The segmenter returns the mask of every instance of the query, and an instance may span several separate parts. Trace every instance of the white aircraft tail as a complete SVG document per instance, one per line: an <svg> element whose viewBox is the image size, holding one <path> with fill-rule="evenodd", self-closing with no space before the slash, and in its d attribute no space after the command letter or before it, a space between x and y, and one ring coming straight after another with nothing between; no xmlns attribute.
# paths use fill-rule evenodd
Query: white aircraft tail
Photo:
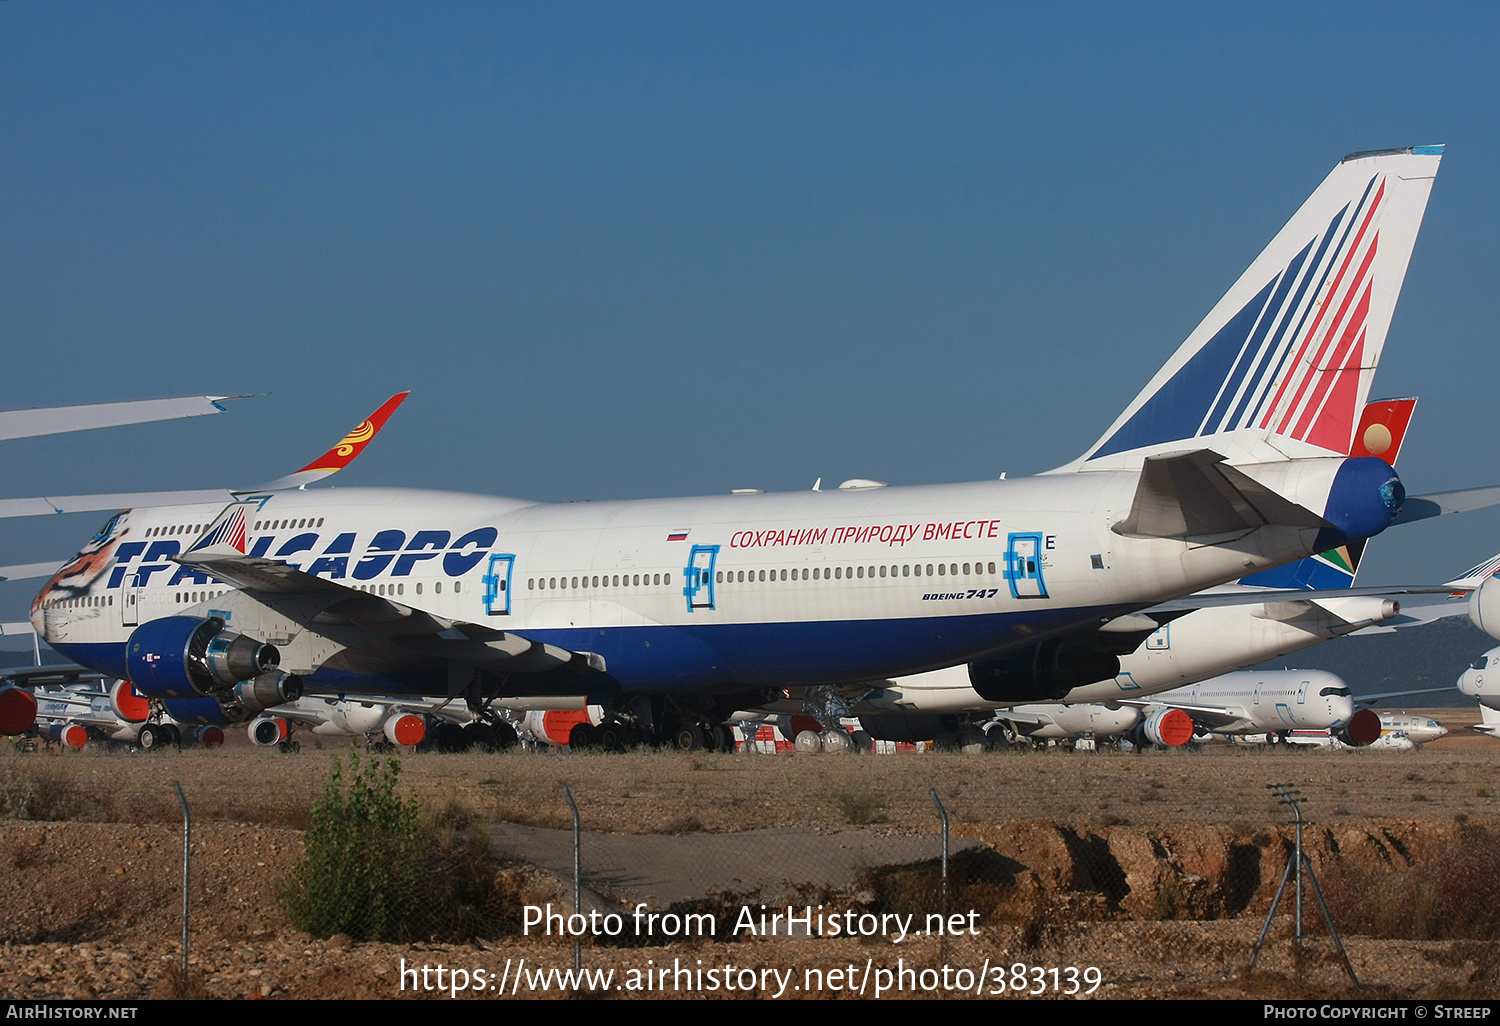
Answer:
<svg viewBox="0 0 1500 1026"><path fill-rule="evenodd" d="M1482 722L1471 727L1476 731L1495 737L1500 737L1500 711L1481 704L1479 708L1481 714Z"/></svg>
<svg viewBox="0 0 1500 1026"><path fill-rule="evenodd" d="M1356 426L1364 408L1443 149L1438 145L1351 154L1343 159L1093 447L1066 470L1136 467L1147 455L1209 447L1236 464L1349 454L1357 447Z"/></svg>

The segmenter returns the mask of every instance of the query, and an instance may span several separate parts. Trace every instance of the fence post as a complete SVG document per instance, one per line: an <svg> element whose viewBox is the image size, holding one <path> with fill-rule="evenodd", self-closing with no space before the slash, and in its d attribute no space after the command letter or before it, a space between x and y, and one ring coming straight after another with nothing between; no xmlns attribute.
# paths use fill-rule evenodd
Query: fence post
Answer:
<svg viewBox="0 0 1500 1026"><path fill-rule="evenodd" d="M190 815L188 805L178 781L173 781L172 785L183 811L182 913L181 960L181 979L185 989L188 977L189 919L190 832Z"/></svg>
<svg viewBox="0 0 1500 1026"><path fill-rule="evenodd" d="M561 788L571 810L573 823L574 900L574 914L581 914L581 842L579 813L568 785L564 783ZM581 970L581 940L575 938L575 972Z"/></svg>
<svg viewBox="0 0 1500 1026"><path fill-rule="evenodd" d="M947 958L946 946L948 911L949 873L949 818L945 808L939 798L936 789L931 788L930 795L940 814L942 823L941 890L941 909L944 926L940 938L940 960L946 964Z"/></svg>

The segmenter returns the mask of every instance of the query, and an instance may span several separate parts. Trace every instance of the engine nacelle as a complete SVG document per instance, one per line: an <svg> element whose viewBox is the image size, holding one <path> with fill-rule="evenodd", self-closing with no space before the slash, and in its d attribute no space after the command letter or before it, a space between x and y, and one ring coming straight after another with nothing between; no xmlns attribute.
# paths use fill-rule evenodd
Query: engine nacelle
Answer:
<svg viewBox="0 0 1500 1026"><path fill-rule="evenodd" d="M108 693L110 706L115 715L127 723L143 723L150 717L150 709L149 700L136 691L130 681L118 680L110 687Z"/></svg>
<svg viewBox="0 0 1500 1026"><path fill-rule="evenodd" d="M1116 677L1120 670L1119 658L1112 654L1080 646L1061 640L1050 640L1022 651L1001 657L974 662L969 665L970 681L976 692L986 701L1008 703L1054 701L1062 698L1072 689Z"/></svg>
<svg viewBox="0 0 1500 1026"><path fill-rule="evenodd" d="M274 670L250 680L241 681L233 686L230 696L249 714L256 714L273 707L293 702L303 696L303 682L301 677Z"/></svg>
<svg viewBox="0 0 1500 1026"><path fill-rule="evenodd" d="M421 743L426 733L425 722L421 716L411 713L402 712L391 715L386 721L383 727L383 734L390 743L411 747Z"/></svg>
<svg viewBox="0 0 1500 1026"><path fill-rule="evenodd" d="M1194 726L1190 715L1181 709L1171 708L1160 708L1151 712L1142 722L1139 729L1140 736L1149 743L1166 747L1179 747L1187 744L1194 737Z"/></svg>
<svg viewBox="0 0 1500 1026"><path fill-rule="evenodd" d="M266 747L275 746L287 738L287 725L285 721L277 717L261 716L252 720L247 726L247 733L251 741L257 746Z"/></svg>
<svg viewBox="0 0 1500 1026"><path fill-rule="evenodd" d="M1356 711L1338 735L1339 740L1356 747L1368 746L1380 738L1383 730L1379 714L1368 708L1362 708Z"/></svg>
<svg viewBox="0 0 1500 1026"><path fill-rule="evenodd" d="M1468 614L1473 623L1492 637L1500 640L1500 584L1496 578L1492 577L1485 580L1480 587L1471 592L1468 601Z"/></svg>
<svg viewBox="0 0 1500 1026"><path fill-rule="evenodd" d="M191 738L194 743L210 749L222 746L225 741L225 734L221 727L214 725L207 725L194 728L191 734Z"/></svg>
<svg viewBox="0 0 1500 1026"><path fill-rule="evenodd" d="M126 663L129 676L138 691L150 698L186 698L225 694L241 681L248 681L277 669L280 654L274 646L225 630L224 620L176 616L153 620L135 629L127 643Z"/></svg>
<svg viewBox="0 0 1500 1026"><path fill-rule="evenodd" d="M568 709L526 712L522 725L538 740L557 746L569 745L572 730L577 726L585 724L592 725L595 721L591 714L592 710L586 708L581 710Z"/></svg>
<svg viewBox="0 0 1500 1026"><path fill-rule="evenodd" d="M37 703L33 694L28 690L8 684L0 687L0 735L18 735L30 730L36 721Z"/></svg>
<svg viewBox="0 0 1500 1026"><path fill-rule="evenodd" d="M56 722L49 725L45 733L50 738L76 750L81 749L86 745L88 738L87 730L82 725Z"/></svg>

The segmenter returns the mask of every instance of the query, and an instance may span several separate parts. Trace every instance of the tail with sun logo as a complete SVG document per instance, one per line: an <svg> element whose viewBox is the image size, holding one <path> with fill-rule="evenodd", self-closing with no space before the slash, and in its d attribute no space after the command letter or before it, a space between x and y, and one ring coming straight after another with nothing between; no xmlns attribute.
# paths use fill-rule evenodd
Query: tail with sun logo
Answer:
<svg viewBox="0 0 1500 1026"><path fill-rule="evenodd" d="M1352 588L1368 539L1359 539L1323 553L1239 580L1242 585L1288 589L1308 589L1327 590ZM1394 467L1418 400L1411 397L1371 401L1365 407L1353 437L1350 455L1355 457L1370 456L1382 459Z"/></svg>

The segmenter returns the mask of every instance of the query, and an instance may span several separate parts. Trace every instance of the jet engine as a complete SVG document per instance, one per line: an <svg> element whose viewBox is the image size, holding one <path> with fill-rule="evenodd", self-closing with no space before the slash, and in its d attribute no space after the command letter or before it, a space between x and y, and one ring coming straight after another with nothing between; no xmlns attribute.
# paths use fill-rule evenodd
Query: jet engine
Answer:
<svg viewBox="0 0 1500 1026"><path fill-rule="evenodd" d="M969 665L970 681L976 692L987 701L1009 703L1043 702L1059 700L1074 688L1114 678L1120 671L1119 658L1113 654L1055 639L1006 656L974 662Z"/></svg>
<svg viewBox="0 0 1500 1026"><path fill-rule="evenodd" d="M135 690L130 681L120 680L110 686L108 693L111 709L118 718L128 723L143 723L150 717L150 702Z"/></svg>
<svg viewBox="0 0 1500 1026"><path fill-rule="evenodd" d="M259 716L251 721L247 726L247 733L251 741L258 746L265 747L275 746L287 738L287 726L285 721L277 717L267 716Z"/></svg>
<svg viewBox="0 0 1500 1026"><path fill-rule="evenodd" d="M1340 740L1352 746L1359 747L1367 746L1380 738L1383 729L1379 714L1368 708L1361 708L1355 712L1338 736Z"/></svg>
<svg viewBox="0 0 1500 1026"><path fill-rule="evenodd" d="M222 619L175 616L153 620L137 628L129 638L126 655L128 674L138 691L149 698L186 698L226 694L242 681L248 681L277 669L280 654L275 647L227 630Z"/></svg>
<svg viewBox="0 0 1500 1026"><path fill-rule="evenodd" d="M238 703L246 714L254 714L276 706L294 702L303 695L303 681L299 676L274 670L250 680L244 680L234 685L228 698Z"/></svg>
<svg viewBox="0 0 1500 1026"><path fill-rule="evenodd" d="M76 750L81 749L86 745L88 738L88 731L81 725L57 722L49 725L46 731L46 736Z"/></svg>
<svg viewBox="0 0 1500 1026"><path fill-rule="evenodd" d="M421 743L425 736L425 722L421 716L410 713L395 713L384 722L383 733L387 740L394 744L406 746L413 746Z"/></svg>
<svg viewBox="0 0 1500 1026"><path fill-rule="evenodd" d="M1150 713L1138 728L1138 737L1149 743L1165 747L1178 747L1187 744L1194 737L1194 726L1190 715L1181 709L1171 708L1158 708Z"/></svg>
<svg viewBox="0 0 1500 1026"><path fill-rule="evenodd" d="M1496 578L1492 577L1485 580L1480 587L1471 592L1468 601L1468 614L1474 624L1491 636L1500 639L1500 584Z"/></svg>
<svg viewBox="0 0 1500 1026"><path fill-rule="evenodd" d="M0 687L0 735L19 735L30 729L36 723L37 703L31 691L8 684Z"/></svg>

